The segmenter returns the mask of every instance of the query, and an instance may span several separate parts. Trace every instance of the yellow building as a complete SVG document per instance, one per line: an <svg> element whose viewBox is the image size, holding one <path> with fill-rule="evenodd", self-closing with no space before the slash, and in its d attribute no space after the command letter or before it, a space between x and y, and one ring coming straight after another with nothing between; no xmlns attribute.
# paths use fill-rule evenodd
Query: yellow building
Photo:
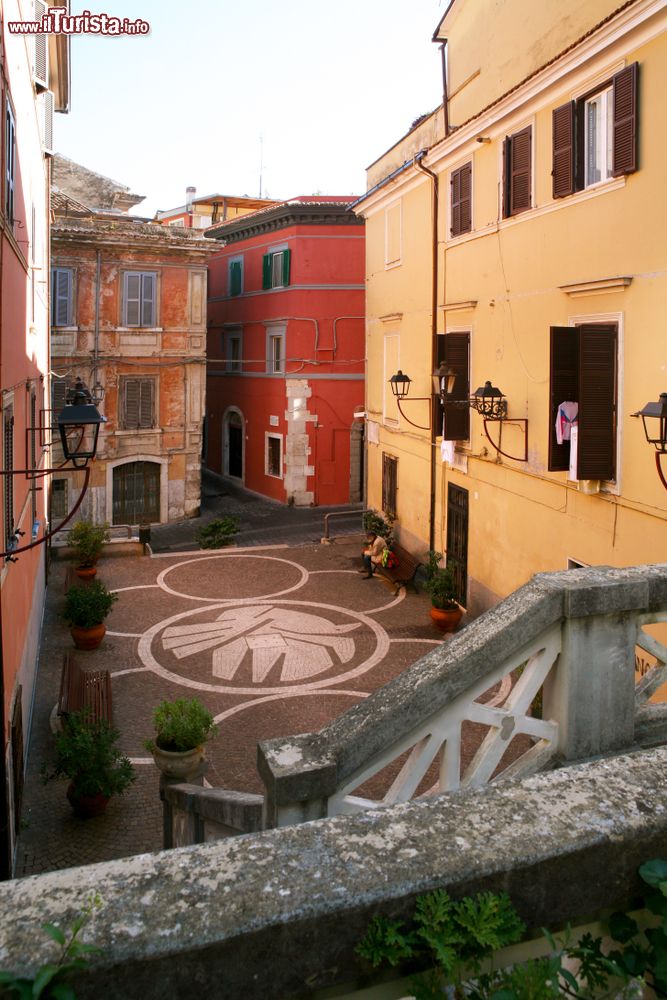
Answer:
<svg viewBox="0 0 667 1000"><path fill-rule="evenodd" d="M401 544L420 555L430 547L444 551L457 576L461 602L475 615L525 582L533 573L582 564L626 565L667 560L667 494L656 473L654 452L635 413L667 389L667 200L663 191L667 152L667 5L664 0L562 0L557 4L517 0L452 0L433 37L446 55L444 102L368 168L368 191L354 209L367 219L367 387L368 505L396 515ZM488 380L505 393L505 420L486 420L464 401ZM441 404L432 395L432 374L442 360L458 374L452 395L464 405ZM397 402L389 380L399 369L411 379L408 396ZM556 424L560 414L566 437L559 443Z"/></svg>

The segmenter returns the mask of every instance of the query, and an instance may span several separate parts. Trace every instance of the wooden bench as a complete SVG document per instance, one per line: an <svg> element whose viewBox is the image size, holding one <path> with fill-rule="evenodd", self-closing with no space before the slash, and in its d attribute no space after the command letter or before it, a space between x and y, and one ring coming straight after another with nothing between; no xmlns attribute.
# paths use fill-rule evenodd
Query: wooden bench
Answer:
<svg viewBox="0 0 667 1000"><path fill-rule="evenodd" d="M67 652L64 656L58 704L58 717L65 717L72 712L85 711L93 723L103 719L112 725L112 699L110 674L108 670L92 670L84 668L77 662L73 653Z"/></svg>
<svg viewBox="0 0 667 1000"><path fill-rule="evenodd" d="M398 544L394 542L390 548L398 560L398 565L392 568L379 566L374 568L394 584L394 594L398 594L402 585L406 588L411 585L417 593L418 589L415 579L418 569L424 564L415 556Z"/></svg>

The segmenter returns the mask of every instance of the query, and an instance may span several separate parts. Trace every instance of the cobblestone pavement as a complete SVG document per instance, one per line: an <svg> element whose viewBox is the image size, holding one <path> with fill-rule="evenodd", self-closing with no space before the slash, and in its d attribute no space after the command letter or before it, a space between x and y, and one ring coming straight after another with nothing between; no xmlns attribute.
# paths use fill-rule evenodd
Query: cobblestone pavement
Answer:
<svg viewBox="0 0 667 1000"><path fill-rule="evenodd" d="M358 574L361 535L334 544L243 548L147 557L131 556L108 558L99 563L98 576L120 596L107 622L108 634L99 650L75 654L85 666L110 669L112 678L114 721L121 733L120 746L135 763L139 779L125 795L111 800L105 816L83 822L73 817L65 797L65 782L42 783L38 774L54 743L48 719L57 699L64 652L72 648L69 633L61 618L66 564L54 561L50 574L17 861L17 876L161 849L161 816L157 771L142 741L152 735L150 720L153 707L163 698L198 697L206 703L219 722L219 734L209 746L210 784L246 791L262 792L255 765L258 740L316 730L404 669L443 639L428 617L428 597L411 593L394 596L393 589L378 577L367 581Z"/></svg>

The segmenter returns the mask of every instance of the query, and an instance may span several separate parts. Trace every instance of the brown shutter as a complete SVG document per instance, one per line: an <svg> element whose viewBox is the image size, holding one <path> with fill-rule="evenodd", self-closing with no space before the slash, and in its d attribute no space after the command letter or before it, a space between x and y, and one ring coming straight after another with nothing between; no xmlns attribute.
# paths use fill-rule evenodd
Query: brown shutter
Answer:
<svg viewBox="0 0 667 1000"><path fill-rule="evenodd" d="M610 480L615 478L616 430L616 370L617 336L616 325L583 325L579 328L580 334L579 393L577 479Z"/></svg>
<svg viewBox="0 0 667 1000"><path fill-rule="evenodd" d="M506 137L503 143L502 154L502 215L504 218L509 217L511 213L510 202L509 182L511 159L511 137Z"/></svg>
<svg viewBox="0 0 667 1000"><path fill-rule="evenodd" d="M456 373L456 379L451 399L461 401L469 399L469 358L470 336L468 332L447 334L443 337L444 345L444 360ZM443 439L448 440L468 440L470 436L470 412L468 406L454 406L446 404L444 408L444 428Z"/></svg>
<svg viewBox="0 0 667 1000"><path fill-rule="evenodd" d="M154 383L153 379L142 379L140 385L139 427L144 428L153 428L153 418L154 402L153 398L154 392Z"/></svg>
<svg viewBox="0 0 667 1000"><path fill-rule="evenodd" d="M471 198L472 176L472 164L468 163L452 173L451 180L451 235L455 236L471 231Z"/></svg>
<svg viewBox="0 0 667 1000"><path fill-rule="evenodd" d="M451 236L457 236L462 232L461 227L461 207L460 198L461 176L460 170L452 172L451 179Z"/></svg>
<svg viewBox="0 0 667 1000"><path fill-rule="evenodd" d="M531 208L531 162L532 128L529 126L511 137L510 207L510 214L513 215Z"/></svg>
<svg viewBox="0 0 667 1000"><path fill-rule="evenodd" d="M133 429L139 427L140 397L140 384L138 379L124 379L124 386L123 400L124 406L123 425L125 429Z"/></svg>
<svg viewBox="0 0 667 1000"><path fill-rule="evenodd" d="M556 419L559 405L565 401L579 402L579 327L550 327L550 391L549 414L549 444L548 467L551 471L565 471L569 469L570 453L570 445L568 441L558 445L556 434Z"/></svg>
<svg viewBox="0 0 667 1000"><path fill-rule="evenodd" d="M573 101L554 109L552 116L553 144L552 187L553 197L558 198L570 195L574 192L574 137L575 103Z"/></svg>
<svg viewBox="0 0 667 1000"><path fill-rule="evenodd" d="M638 63L634 62L613 77L613 176L619 176L636 171L638 166Z"/></svg>

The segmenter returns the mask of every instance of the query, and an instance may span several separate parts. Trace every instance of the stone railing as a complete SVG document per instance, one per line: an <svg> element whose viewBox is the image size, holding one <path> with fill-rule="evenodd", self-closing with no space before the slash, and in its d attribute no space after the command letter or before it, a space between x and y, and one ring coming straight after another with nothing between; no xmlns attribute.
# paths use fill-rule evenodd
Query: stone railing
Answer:
<svg viewBox="0 0 667 1000"><path fill-rule="evenodd" d="M491 780L522 777L564 763L667 740L667 706L645 704L652 693L667 680L667 648L642 630L647 624L667 621L667 564L620 569L592 568L540 575L321 730L313 734L265 742L259 745L258 767L265 785L265 826L279 826L406 801L418 795L482 786ZM462 731L467 722L487 726L486 736L462 774L461 755ZM636 647L645 650L658 661L637 687L634 676ZM393 765L393 772L374 799L354 793L371 778L381 786L381 772ZM531 709L540 694L542 704L541 719ZM515 737L522 737L517 749L505 755Z"/></svg>
<svg viewBox="0 0 667 1000"><path fill-rule="evenodd" d="M6 882L0 895L0 968L28 975L55 957L58 948L39 928L46 921L69 928L93 893L103 902L82 934L102 950L91 956L91 970L72 981L79 999L141 1000L194 994L236 1000L287 1000L291 997L358 996L367 1000L376 977L354 951L375 914L401 919L412 912L417 894L442 887L456 898L483 890L506 891L530 930L569 922L575 926L636 899L641 889L636 868L646 860L665 854L667 839L667 747L562 768L518 781L499 784L210 843ZM405 987L386 981L371 994L384 1000L405 995Z"/></svg>

